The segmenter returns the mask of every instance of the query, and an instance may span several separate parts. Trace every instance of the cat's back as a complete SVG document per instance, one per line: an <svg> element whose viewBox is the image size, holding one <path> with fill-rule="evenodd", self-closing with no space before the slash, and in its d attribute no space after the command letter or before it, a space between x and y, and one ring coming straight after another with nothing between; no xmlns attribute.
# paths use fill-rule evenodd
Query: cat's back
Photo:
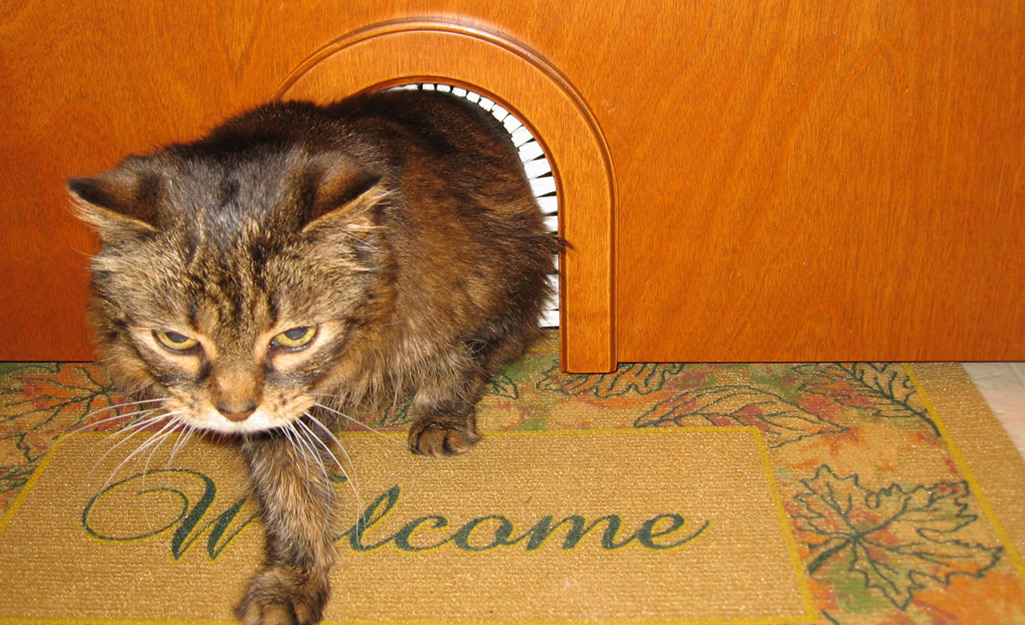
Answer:
<svg viewBox="0 0 1025 625"><path fill-rule="evenodd" d="M266 104L228 120L195 145L210 151L236 151L263 145L281 148L302 147L312 150L337 150L371 167L396 166L412 156L458 161L463 157L463 166L472 162L479 166L520 164L516 149L504 128L490 113L466 99L444 92L412 90L393 90L356 95L328 105L320 105L307 101L289 101Z"/></svg>
<svg viewBox="0 0 1025 625"><path fill-rule="evenodd" d="M444 92L411 90L393 90L355 96L325 108L325 112L346 124L372 132L381 131L388 133L387 140L399 137L416 140L442 154L468 153L473 154L492 153L495 157L516 159L516 150L503 126L489 113L479 106L461 97Z"/></svg>

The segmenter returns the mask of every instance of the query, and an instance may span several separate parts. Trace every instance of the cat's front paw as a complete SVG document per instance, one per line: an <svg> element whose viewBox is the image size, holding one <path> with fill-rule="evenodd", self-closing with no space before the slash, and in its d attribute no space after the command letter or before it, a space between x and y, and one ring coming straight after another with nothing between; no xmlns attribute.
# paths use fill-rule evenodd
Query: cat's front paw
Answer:
<svg viewBox="0 0 1025 625"><path fill-rule="evenodd" d="M251 579L245 595L235 610L236 616L246 625L312 625L319 622L329 594L329 585L326 574L318 575L301 572L290 567L279 566L266 568Z"/></svg>
<svg viewBox="0 0 1025 625"><path fill-rule="evenodd" d="M460 454L467 451L483 438L475 431L472 425L464 421L439 419L440 418L425 418L417 421L410 428L408 442L412 451L419 454L440 457Z"/></svg>

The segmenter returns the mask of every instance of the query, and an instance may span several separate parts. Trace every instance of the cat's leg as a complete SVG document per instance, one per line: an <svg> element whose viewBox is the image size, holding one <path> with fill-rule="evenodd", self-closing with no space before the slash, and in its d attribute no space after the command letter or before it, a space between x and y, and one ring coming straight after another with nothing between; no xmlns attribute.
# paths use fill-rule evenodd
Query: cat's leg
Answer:
<svg viewBox="0 0 1025 625"><path fill-rule="evenodd" d="M466 339L445 358L438 359L431 374L426 376L414 398L412 408L415 420L410 428L408 441L411 449L416 453L435 456L448 456L464 453L481 440L476 423L476 406L483 396L494 372L507 362L521 357L531 342L540 334L535 317L527 315L522 319L515 318L483 328L476 336Z"/></svg>
<svg viewBox="0 0 1025 625"><path fill-rule="evenodd" d="M320 459L310 458L278 432L246 439L241 446L248 465L251 487L261 506L266 533L266 556L264 568L253 577L235 612L245 625L310 625L319 621L329 594L329 572L336 556L333 542L337 498Z"/></svg>
<svg viewBox="0 0 1025 625"><path fill-rule="evenodd" d="M411 450L422 455L439 456L449 456L466 452L482 438L477 432L476 417L476 404L484 394L487 375L478 362L466 358L470 364L461 367L451 366L441 368L422 382L413 399L411 410L416 418L409 431L408 442Z"/></svg>

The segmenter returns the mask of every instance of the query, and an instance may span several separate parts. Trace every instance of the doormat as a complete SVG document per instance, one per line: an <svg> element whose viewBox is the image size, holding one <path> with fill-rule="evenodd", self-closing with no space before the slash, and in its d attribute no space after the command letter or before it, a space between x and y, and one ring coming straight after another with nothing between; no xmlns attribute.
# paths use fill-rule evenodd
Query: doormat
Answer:
<svg viewBox="0 0 1025 625"><path fill-rule="evenodd" d="M729 365L629 364L609 375L572 375L558 372L556 339L551 335L495 378L478 416L485 439L467 455L441 460L411 456L403 447L407 415L402 405L364 420L381 435L356 428L340 437L348 456L338 454L353 480L337 477L343 520L336 543L340 556L325 622L456 623L554 623L597 622L729 624L1025 623L1025 569L1019 556L1025 543L1025 466L959 365L878 363ZM262 528L247 494L240 459L230 446L200 439L173 440L125 459L148 435L127 436L111 407L123 401L92 364L4 364L0 370L0 580L0 623L228 623L245 580L261 563ZM67 434L92 423L92 433Z"/></svg>

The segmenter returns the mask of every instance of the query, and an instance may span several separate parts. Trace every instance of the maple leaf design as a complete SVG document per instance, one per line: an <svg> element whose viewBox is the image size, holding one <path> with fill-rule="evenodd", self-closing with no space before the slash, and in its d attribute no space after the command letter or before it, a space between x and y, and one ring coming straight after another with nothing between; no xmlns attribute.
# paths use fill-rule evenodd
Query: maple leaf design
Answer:
<svg viewBox="0 0 1025 625"><path fill-rule="evenodd" d="M876 417L898 419L915 418L927 424L939 436L938 428L923 408L918 405L916 388L900 364L893 363L833 363L824 365L800 365L795 368L799 373L811 376L810 381L801 385L801 391L824 396L844 405L866 410Z"/></svg>
<svg viewBox="0 0 1025 625"><path fill-rule="evenodd" d="M511 399L519 399L519 393L517 385L509 376L504 373L498 373L493 376L490 382L490 394L505 397Z"/></svg>
<svg viewBox="0 0 1025 625"><path fill-rule="evenodd" d="M635 427L655 427L670 424L681 426L693 424L720 426L753 426L760 429L770 447L777 447L819 434L844 432L844 428L809 412L773 393L750 386L740 385L713 387L684 392L655 406L635 421Z"/></svg>
<svg viewBox="0 0 1025 625"><path fill-rule="evenodd" d="M561 372L557 364L546 371L543 378L538 384L538 389L561 392L566 395L584 395L589 394L600 399L622 396L630 394L646 395L662 389L668 377L679 373L683 370L684 364L629 363L620 365L616 372L608 374L570 374Z"/></svg>
<svg viewBox="0 0 1025 625"><path fill-rule="evenodd" d="M828 562L843 558L848 562L847 571L861 576L867 587L878 589L898 608L906 609L916 590L924 588L929 581L947 584L953 575L981 576L997 563L1002 547L989 547L969 540L967 527L977 521L977 516L968 512L969 487L966 482L943 483L906 489L896 483L876 492L862 487L856 474L840 478L826 465L821 465L812 479L801 480L807 491L796 496L804 512L793 517L816 557L808 564L808 574L814 574Z"/></svg>
<svg viewBox="0 0 1025 625"><path fill-rule="evenodd" d="M107 408L114 408L118 400L111 382L90 365L51 363L34 363L12 367L0 375L0 494L20 487L26 481L38 462L56 438L68 430L84 423L88 417Z"/></svg>

